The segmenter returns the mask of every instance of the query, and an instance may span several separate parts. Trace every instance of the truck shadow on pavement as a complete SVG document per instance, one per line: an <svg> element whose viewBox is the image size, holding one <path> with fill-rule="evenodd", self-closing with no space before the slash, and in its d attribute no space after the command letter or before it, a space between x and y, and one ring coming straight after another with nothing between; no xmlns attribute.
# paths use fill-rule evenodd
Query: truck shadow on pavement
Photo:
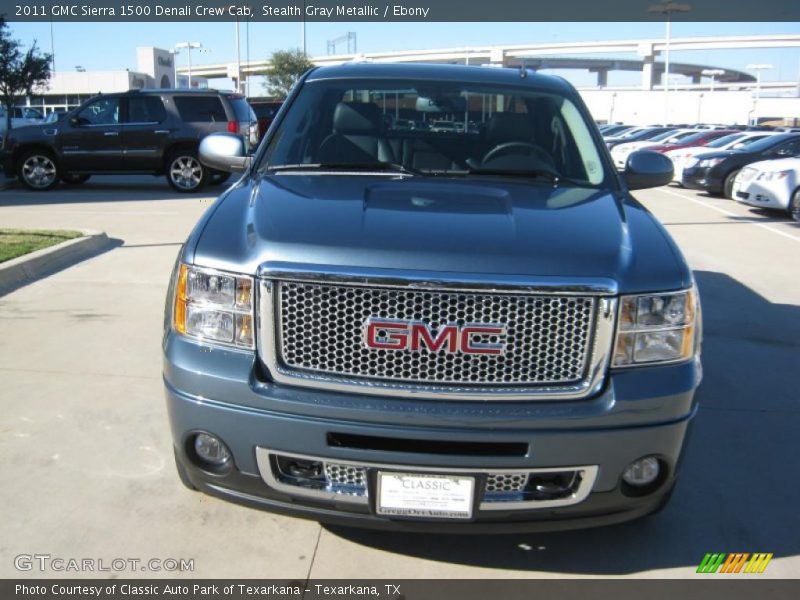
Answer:
<svg viewBox="0 0 800 600"><path fill-rule="evenodd" d="M800 455L797 443L800 430L800 409L797 379L800 368L800 306L773 303L724 273L694 272L701 292L705 327L703 354L705 378L699 392L700 407L686 451L675 495L663 512L647 518L615 526L568 532L486 536L400 534L329 527L331 532L352 542L391 552L443 562L492 568L575 574L614 575L683 567L696 568L707 552L773 552L776 558L800 555L800 518L797 507L800 503Z"/></svg>
<svg viewBox="0 0 800 600"><path fill-rule="evenodd" d="M102 203L120 201L195 200L206 200L210 197L216 198L231 184L235 182L234 178L221 185L209 185L196 193L181 193L174 190L168 185L163 176L140 175L136 176L111 176L105 175L93 177L85 183L80 185L60 184L52 190L44 191L31 191L18 184L12 188L0 191L0 206L12 206L16 207L32 205Z"/></svg>

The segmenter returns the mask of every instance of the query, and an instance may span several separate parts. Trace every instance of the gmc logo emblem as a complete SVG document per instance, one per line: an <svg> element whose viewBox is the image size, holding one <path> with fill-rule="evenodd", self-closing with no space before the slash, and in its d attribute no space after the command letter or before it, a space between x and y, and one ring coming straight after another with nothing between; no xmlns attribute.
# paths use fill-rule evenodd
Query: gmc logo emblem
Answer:
<svg viewBox="0 0 800 600"><path fill-rule="evenodd" d="M431 352L459 353L475 355L501 355L505 350L504 343L479 342L481 336L503 337L506 332L506 326L498 324L468 324L460 327L455 324L442 325L437 331L432 331L426 323L415 321L369 318L364 322L364 342L369 349L400 351L417 351L424 348Z"/></svg>

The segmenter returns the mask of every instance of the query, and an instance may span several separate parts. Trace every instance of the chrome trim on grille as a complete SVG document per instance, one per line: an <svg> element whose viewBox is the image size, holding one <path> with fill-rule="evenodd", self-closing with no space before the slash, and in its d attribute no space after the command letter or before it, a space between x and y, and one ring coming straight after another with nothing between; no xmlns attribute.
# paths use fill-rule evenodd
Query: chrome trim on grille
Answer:
<svg viewBox="0 0 800 600"><path fill-rule="evenodd" d="M416 271L408 273L399 273L395 270L368 268L353 269L334 265L308 265L300 266L294 263L266 262L258 268L256 278L361 286L402 287L440 291L503 292L535 294L614 296L620 291L615 280L604 278L585 278L549 277L533 278L525 276L498 274L467 274L436 271Z"/></svg>
<svg viewBox="0 0 800 600"><path fill-rule="evenodd" d="M485 474L489 477L505 476L524 476L528 479L536 475L574 471L581 478L576 491L567 497L550 500L503 500L499 498L493 501L485 496L478 506L478 510L492 511L497 510L517 510L562 507L580 503L588 497L595 483L599 469L597 465L513 469L491 468L455 468L367 462L325 458L274 450L256 446L257 465L263 481L271 488L289 495L319 500L365 505L369 503L368 492L358 495L317 489L284 483L277 479L274 472L271 459L278 456L338 465L342 467L350 467L355 470L365 469L373 469L411 473L432 473L444 475L454 475Z"/></svg>
<svg viewBox="0 0 800 600"><path fill-rule="evenodd" d="M616 286L593 287L588 284L562 288L554 286L542 288L538 282L525 282L519 278L501 278L499 283L474 280L460 283L453 278L424 279L424 273L414 273L423 280L406 277L376 278L374 269L366 275L343 275L344 270L333 268L333 273L319 273L275 268L274 264L266 263L270 268L259 268L259 277L268 276L279 280L259 279L259 353L274 380L278 383L339 392L454 400L570 400L584 398L600 391L609 364L618 299L604 296ZM585 371L580 381L555 384L484 382L464 385L451 382L397 380L301 370L284 366L279 356L280 326L276 296L277 282L295 283L302 281L322 285L350 285L364 287L401 287L428 292L462 291L475 294L488 293L527 295L563 295L580 293L594 300L594 325L589 332L590 340L587 346L588 360L584 360Z"/></svg>

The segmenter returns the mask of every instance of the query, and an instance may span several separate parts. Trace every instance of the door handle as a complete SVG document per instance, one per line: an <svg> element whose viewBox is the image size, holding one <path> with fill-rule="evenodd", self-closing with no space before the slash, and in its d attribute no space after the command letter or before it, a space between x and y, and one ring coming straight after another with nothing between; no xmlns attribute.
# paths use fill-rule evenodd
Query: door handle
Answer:
<svg viewBox="0 0 800 600"><path fill-rule="evenodd" d="M158 129L160 130L156 130L152 133L159 134L166 134L170 133L170 130L162 129Z"/></svg>
<svg viewBox="0 0 800 600"><path fill-rule="evenodd" d="M104 136L118 136L119 134L119 132L113 131L107 131L109 132L104 132Z"/></svg>

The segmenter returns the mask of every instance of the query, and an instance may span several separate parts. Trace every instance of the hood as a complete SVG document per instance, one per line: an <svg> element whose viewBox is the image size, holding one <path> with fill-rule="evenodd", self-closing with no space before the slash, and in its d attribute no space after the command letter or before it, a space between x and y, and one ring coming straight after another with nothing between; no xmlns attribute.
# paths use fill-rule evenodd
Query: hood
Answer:
<svg viewBox="0 0 800 600"><path fill-rule="evenodd" d="M529 183L497 178L441 179L352 175L284 175L243 181L222 198L195 235L193 261L199 265L254 274L263 263L345 267L349 269L442 272L454 274L527 276L533 278L616 281L622 289L675 289L688 275L675 247L650 214L632 200L626 204L607 191Z"/></svg>

